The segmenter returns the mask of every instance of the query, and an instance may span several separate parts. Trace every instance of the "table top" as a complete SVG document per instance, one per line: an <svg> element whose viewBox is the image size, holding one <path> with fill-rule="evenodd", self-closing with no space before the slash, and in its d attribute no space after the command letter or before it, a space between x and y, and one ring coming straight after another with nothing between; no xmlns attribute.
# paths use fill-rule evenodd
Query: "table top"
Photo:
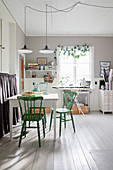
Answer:
<svg viewBox="0 0 113 170"><path fill-rule="evenodd" d="M53 86L52 88L59 90L64 90L62 91L69 90L74 91L78 93L87 94L85 93L90 93L91 89L88 87L84 87L80 86L82 87L72 86Z"/></svg>
<svg viewBox="0 0 113 170"><path fill-rule="evenodd" d="M90 87L88 86L89 87L85 86L54 86L51 88L60 89L71 89L82 90L80 91L85 90L87 91L90 90Z"/></svg>
<svg viewBox="0 0 113 170"><path fill-rule="evenodd" d="M50 93L46 95L43 95L43 99L46 100L59 100L58 94L56 93ZM6 99L10 100L17 100L17 96L21 96L21 94L17 94L19 95L15 95Z"/></svg>

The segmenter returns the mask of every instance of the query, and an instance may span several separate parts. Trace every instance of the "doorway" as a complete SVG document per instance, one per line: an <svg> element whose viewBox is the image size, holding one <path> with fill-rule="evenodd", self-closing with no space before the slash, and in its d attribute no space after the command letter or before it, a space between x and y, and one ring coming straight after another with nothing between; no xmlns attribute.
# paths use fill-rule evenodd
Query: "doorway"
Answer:
<svg viewBox="0 0 113 170"><path fill-rule="evenodd" d="M0 72L2 72L2 19L0 19Z"/></svg>
<svg viewBox="0 0 113 170"><path fill-rule="evenodd" d="M19 74L20 72L19 77L19 91L21 94L24 90L24 83L25 73L25 69L24 64L25 66L24 62L24 58L20 53L19 58Z"/></svg>

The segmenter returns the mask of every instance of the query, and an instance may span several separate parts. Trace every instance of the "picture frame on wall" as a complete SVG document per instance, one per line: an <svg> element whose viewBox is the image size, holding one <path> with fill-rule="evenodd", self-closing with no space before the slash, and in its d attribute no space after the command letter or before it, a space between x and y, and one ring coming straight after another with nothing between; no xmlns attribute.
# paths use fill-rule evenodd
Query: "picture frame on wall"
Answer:
<svg viewBox="0 0 113 170"><path fill-rule="evenodd" d="M47 65L47 58L45 57L37 57L37 64L41 66L42 65Z"/></svg>
<svg viewBox="0 0 113 170"><path fill-rule="evenodd" d="M99 62L100 64L100 77L103 77L104 73L104 70L105 68L106 74L109 74L110 69L111 65L111 61L101 61Z"/></svg>

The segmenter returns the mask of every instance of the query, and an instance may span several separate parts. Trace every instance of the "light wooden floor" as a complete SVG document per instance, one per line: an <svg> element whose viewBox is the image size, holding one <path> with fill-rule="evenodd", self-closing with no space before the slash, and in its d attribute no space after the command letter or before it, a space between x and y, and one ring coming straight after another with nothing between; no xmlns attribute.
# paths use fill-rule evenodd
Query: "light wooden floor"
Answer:
<svg viewBox="0 0 113 170"><path fill-rule="evenodd" d="M75 115L74 117L76 125L76 132L74 135L71 122L67 123L67 129L62 128L62 135L59 139L58 134L58 130L59 128L57 123L57 139L55 143L53 140L53 127L52 131L48 132L48 126L46 132L46 138L41 140L42 144L41 148L38 147L37 135L37 131L34 129L30 130L26 138L22 139L22 144L20 148L18 148L18 143L20 131L20 125L13 129L13 134L14 138L11 142L9 139L9 135L5 136L4 138L0 139L0 170L8 169L9 170L98 170L96 169L103 170L113 170L113 114L107 114L103 115L102 113L91 113L87 115ZM47 116L48 120L49 122L49 116Z"/></svg>

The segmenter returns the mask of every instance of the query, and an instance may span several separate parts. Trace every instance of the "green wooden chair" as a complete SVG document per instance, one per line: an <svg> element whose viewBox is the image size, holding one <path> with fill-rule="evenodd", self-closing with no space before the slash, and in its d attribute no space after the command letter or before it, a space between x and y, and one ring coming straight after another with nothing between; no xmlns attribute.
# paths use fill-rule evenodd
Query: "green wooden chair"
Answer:
<svg viewBox="0 0 113 170"><path fill-rule="evenodd" d="M22 121L23 121L20 137L19 143L19 147L20 147L23 134L24 130L25 132L24 136L25 135L26 138L26 128L32 128L37 128L38 133L39 147L41 147L40 132L39 121L43 120L42 121L43 129L43 135L45 138L45 126L44 119L45 121L44 114L41 114L42 104L43 97L42 96L38 97L28 97L18 96L17 99L18 99L21 115ZM36 113L35 112L35 103L38 99L40 104L40 105L39 109L40 107L40 110L38 114ZM30 123L32 121L36 121L37 123L37 127L31 126ZM26 124L28 122L29 122L29 126L27 127ZM23 106L22 104L23 102Z"/></svg>
<svg viewBox="0 0 113 170"><path fill-rule="evenodd" d="M64 126L66 129L66 122L68 121L72 121L72 124L74 132L75 132L75 126L73 117L72 112L72 107L74 103L75 99L75 98L77 94L76 92L68 91L64 91L63 103L63 107L62 108L58 108L56 109L56 113L60 114L60 118L59 116L55 118L59 118L60 119L59 134L59 138L61 135L61 128L62 122L64 122ZM55 110L51 109L50 123L49 130L51 130L52 121L53 115L53 111ZM66 114L69 113L70 113L71 119L66 119Z"/></svg>

